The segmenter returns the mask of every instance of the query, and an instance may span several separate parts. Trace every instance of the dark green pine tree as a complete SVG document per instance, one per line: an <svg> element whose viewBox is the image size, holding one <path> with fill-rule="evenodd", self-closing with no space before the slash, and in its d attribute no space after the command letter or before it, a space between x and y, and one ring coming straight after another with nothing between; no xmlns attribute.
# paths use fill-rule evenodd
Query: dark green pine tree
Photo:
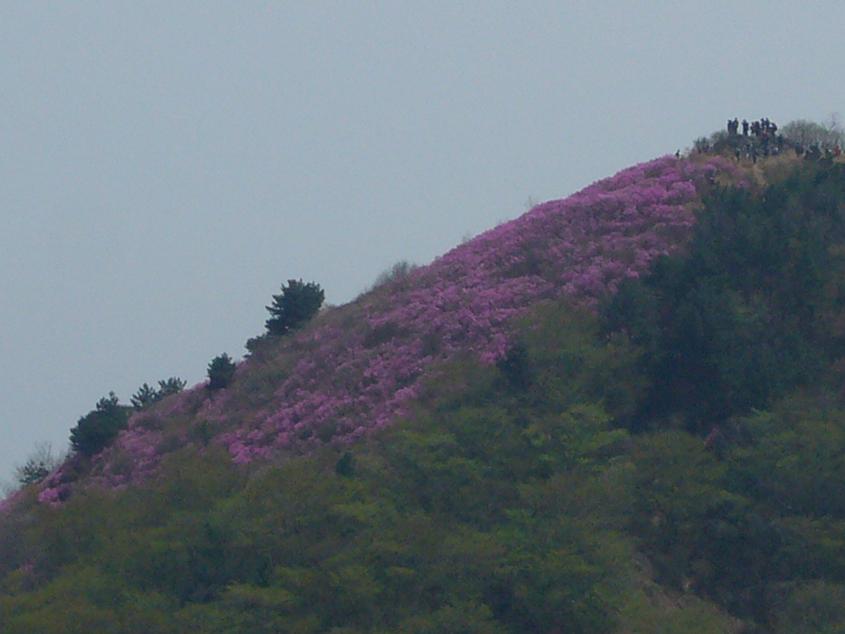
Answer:
<svg viewBox="0 0 845 634"><path fill-rule="evenodd" d="M272 316L265 323L269 335L283 335L309 321L319 310L324 300L324 292L320 286L314 282L305 283L301 280L295 280L291 279L283 286L279 295L274 295L272 305L266 307Z"/></svg>
<svg viewBox="0 0 845 634"><path fill-rule="evenodd" d="M214 391L227 387L233 379L236 368L235 364L226 352L212 359L209 365L207 372L208 379L207 390Z"/></svg>
<svg viewBox="0 0 845 634"><path fill-rule="evenodd" d="M131 404L136 411L143 410L159 400L159 396L156 390L145 382L135 394L130 397Z"/></svg>
<svg viewBox="0 0 845 634"><path fill-rule="evenodd" d="M158 397L160 399L170 395L179 393L186 387L186 381L177 377L172 377L165 380L159 380L158 383L159 386Z"/></svg>
<svg viewBox="0 0 845 634"><path fill-rule="evenodd" d="M111 391L108 396L100 399L93 410L81 418L75 427L71 429L70 441L73 449L81 454L89 456L96 454L114 439L121 429L125 428L128 418L128 408L119 405L118 397Z"/></svg>

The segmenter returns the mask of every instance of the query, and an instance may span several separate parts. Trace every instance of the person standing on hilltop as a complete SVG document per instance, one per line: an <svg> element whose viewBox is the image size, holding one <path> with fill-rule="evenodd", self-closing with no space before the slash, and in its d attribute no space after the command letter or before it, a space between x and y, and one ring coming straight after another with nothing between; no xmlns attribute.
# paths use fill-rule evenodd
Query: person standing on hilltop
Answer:
<svg viewBox="0 0 845 634"><path fill-rule="evenodd" d="M728 119L728 129L729 135L734 136L738 136L739 126L739 122L738 118Z"/></svg>
<svg viewBox="0 0 845 634"><path fill-rule="evenodd" d="M743 136L747 137L749 132L749 122L745 119L744 118L742 122Z"/></svg>

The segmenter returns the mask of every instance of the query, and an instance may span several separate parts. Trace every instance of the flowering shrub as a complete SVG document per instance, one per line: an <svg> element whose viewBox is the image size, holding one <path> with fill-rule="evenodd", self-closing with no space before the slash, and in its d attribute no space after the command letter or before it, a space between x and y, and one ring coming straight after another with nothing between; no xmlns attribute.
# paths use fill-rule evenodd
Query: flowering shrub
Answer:
<svg viewBox="0 0 845 634"><path fill-rule="evenodd" d="M352 440L395 419L419 392L421 376L435 363L449 359L459 351L471 351L487 362L496 362L507 350L509 321L538 301L567 295L591 306L605 293L612 292L623 278L639 276L654 258L678 248L694 223L693 205L699 200L699 190L730 165L716 158L700 162L680 161L668 157L635 166L563 200L541 204L517 220L502 225L449 252L430 265L410 272L403 284L380 295L363 296L364 328L350 329L327 324L302 334L313 347L299 358L288 379L278 386L264 415L221 436L236 461L245 462L293 444L315 444L317 428L331 421L335 440ZM385 333L389 336L373 337L373 333Z"/></svg>
<svg viewBox="0 0 845 634"><path fill-rule="evenodd" d="M203 398L202 385L162 401L148 411L135 414L116 444L116 451L132 453L135 463L131 474L110 467L109 450L94 459L95 473L107 484L120 485L150 473L156 466L162 435L148 417L179 416L214 432L215 441L224 444L237 463L270 457L281 451L304 451L323 442L350 442L401 417L421 389L421 378L435 365L467 351L489 364L501 359L508 349L510 322L541 300L566 297L589 308L626 278L638 278L656 257L676 250L689 238L702 191L720 179L742 180L735 164L713 156L686 161L667 156L629 168L565 199L541 203L516 220L501 225L448 252L429 265L408 271L402 278L377 287L349 305L327 311L305 329L279 342L275 356L264 353L240 363L233 386L213 399ZM284 377L273 385L243 387L270 367ZM44 491L45 501L58 495Z"/></svg>

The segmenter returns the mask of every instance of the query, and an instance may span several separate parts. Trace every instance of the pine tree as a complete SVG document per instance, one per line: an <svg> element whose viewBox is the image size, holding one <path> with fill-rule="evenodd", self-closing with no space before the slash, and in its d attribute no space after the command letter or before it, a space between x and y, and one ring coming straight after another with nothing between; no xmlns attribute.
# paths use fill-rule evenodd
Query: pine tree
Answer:
<svg viewBox="0 0 845 634"><path fill-rule="evenodd" d="M170 395L179 393L186 387L186 381L177 377L172 377L165 380L159 380L158 383L159 386L158 397L160 399Z"/></svg>
<svg viewBox="0 0 845 634"><path fill-rule="evenodd" d="M208 380L207 389L213 391L225 388L230 384L236 370L236 366L226 352L212 359L207 369Z"/></svg>
<svg viewBox="0 0 845 634"><path fill-rule="evenodd" d="M91 456L103 449L126 425L128 418L128 408L119 405L118 397L111 391L108 396L99 400L94 410L82 417L71 431L70 440L74 450L84 455Z"/></svg>
<svg viewBox="0 0 845 634"><path fill-rule="evenodd" d="M135 394L131 396L130 400L132 405L136 411L143 410L159 400L159 395L156 390L146 383L144 383Z"/></svg>
<svg viewBox="0 0 845 634"><path fill-rule="evenodd" d="M272 317L265 322L268 333L272 335L283 335L309 321L319 310L324 300L324 292L318 284L313 282L305 283L301 280L295 280L291 279L283 286L279 295L273 295L273 304L266 307Z"/></svg>

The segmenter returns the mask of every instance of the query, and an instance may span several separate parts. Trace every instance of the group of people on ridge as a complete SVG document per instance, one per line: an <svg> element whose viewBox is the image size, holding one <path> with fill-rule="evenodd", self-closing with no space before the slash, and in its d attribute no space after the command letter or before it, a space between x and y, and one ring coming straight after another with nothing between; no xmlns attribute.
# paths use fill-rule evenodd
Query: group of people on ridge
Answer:
<svg viewBox="0 0 845 634"><path fill-rule="evenodd" d="M754 136L759 138L774 137L779 127L767 118L763 118L750 123L744 118L742 122L742 136L749 136L749 132ZM738 119L734 118L733 120L728 119L727 126L728 134L732 136L738 135L740 123Z"/></svg>
<svg viewBox="0 0 845 634"><path fill-rule="evenodd" d="M742 135L748 141L734 143L734 153L737 160L743 158L751 159L755 164L759 155L767 156L780 154L783 149L784 143L783 136L777 134L778 126L768 118L763 118L750 122L744 118L741 123ZM735 118L727 121L728 138L737 139L740 135L740 121Z"/></svg>
<svg viewBox="0 0 845 634"><path fill-rule="evenodd" d="M760 155L767 156L780 154L784 149L785 144L794 150L797 156L802 156L810 160L831 159L838 158L842 152L838 143L833 147L823 147L816 143L812 143L808 146L792 141L787 141L783 135L777 135L778 126L766 117L752 122L743 119L741 124L736 117L727 121L728 142L733 149L737 161L743 158L750 159L755 163ZM740 125L743 131L740 137Z"/></svg>

